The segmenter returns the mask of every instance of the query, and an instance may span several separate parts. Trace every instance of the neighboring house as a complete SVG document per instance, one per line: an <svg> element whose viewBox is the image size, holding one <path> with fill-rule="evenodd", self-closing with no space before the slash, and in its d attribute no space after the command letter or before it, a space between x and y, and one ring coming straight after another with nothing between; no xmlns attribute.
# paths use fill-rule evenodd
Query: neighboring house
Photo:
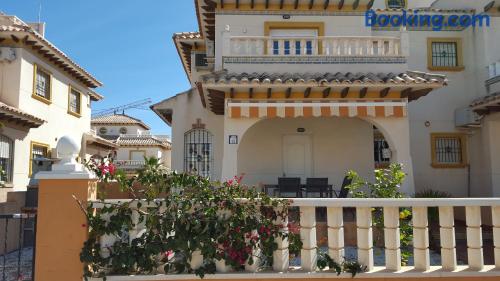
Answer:
<svg viewBox="0 0 500 281"><path fill-rule="evenodd" d="M33 175L40 170L48 170L57 157L53 152L60 137L67 135L83 143L82 156L86 148L84 136L90 129L91 103L103 98L93 90L102 84L44 37L44 23L28 24L13 16L8 16L0 13L0 121L2 125L0 132L0 166L6 172L2 179L8 187L12 187L17 191L26 190Z"/></svg>
<svg viewBox="0 0 500 281"><path fill-rule="evenodd" d="M195 0L200 32L176 33L173 38L191 85L190 89L152 106L153 110L172 128L172 168L224 180L244 172L247 184L276 184L279 177L326 177L337 189L348 169L358 171L362 176L372 178L374 167L384 167L390 162L403 163L407 177L403 190L409 194L426 189L446 191L456 196L500 196L500 94L500 62L500 16L499 1L437 0L397 0L274 1L230 0ZM491 27L447 28L436 32L430 27L412 28L370 27L365 25L365 12L372 8L379 13L402 14L402 8L423 8L418 14L450 16L454 14L470 16L486 11L491 17Z"/></svg>
<svg viewBox="0 0 500 281"><path fill-rule="evenodd" d="M171 164L171 145L168 136L154 135L150 133L150 127L145 124L140 120L124 114L112 114L114 115L101 116L92 119L91 124L92 128L96 133L99 138L108 140L113 142L116 146L113 156L116 164L121 168L125 170L132 171L139 169L143 166L145 157L154 157L159 159L166 167L170 168ZM96 152L94 157L100 157L108 155Z"/></svg>

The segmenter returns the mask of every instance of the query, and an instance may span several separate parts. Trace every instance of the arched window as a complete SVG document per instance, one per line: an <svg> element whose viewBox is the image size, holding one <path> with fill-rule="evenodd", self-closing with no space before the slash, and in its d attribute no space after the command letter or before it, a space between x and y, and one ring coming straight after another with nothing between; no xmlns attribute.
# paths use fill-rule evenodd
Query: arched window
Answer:
<svg viewBox="0 0 500 281"><path fill-rule="evenodd" d="M213 135L208 131L204 129L194 129L185 133L184 140L184 171L187 172L197 174L204 177L210 177L212 169L213 163Z"/></svg>
<svg viewBox="0 0 500 281"><path fill-rule="evenodd" d="M405 0L387 0L386 4L387 8L396 9L402 9L407 7L407 1Z"/></svg>
<svg viewBox="0 0 500 281"><path fill-rule="evenodd" d="M6 136L2 135L0 135L0 166L2 170L1 179L2 181L7 182L12 182L13 164L13 154L14 144L12 140Z"/></svg>

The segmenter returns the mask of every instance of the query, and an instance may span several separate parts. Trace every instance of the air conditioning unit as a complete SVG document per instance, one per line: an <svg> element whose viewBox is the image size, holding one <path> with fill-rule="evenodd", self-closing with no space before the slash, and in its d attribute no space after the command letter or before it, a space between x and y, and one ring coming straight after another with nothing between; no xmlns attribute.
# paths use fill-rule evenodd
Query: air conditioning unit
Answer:
<svg viewBox="0 0 500 281"><path fill-rule="evenodd" d="M481 125L481 117L476 113L469 107L458 109L455 112L455 126L458 127L476 127Z"/></svg>
<svg viewBox="0 0 500 281"><path fill-rule="evenodd" d="M0 62L4 61L11 62L15 60L16 58L16 52L14 48L6 47L0 47Z"/></svg>

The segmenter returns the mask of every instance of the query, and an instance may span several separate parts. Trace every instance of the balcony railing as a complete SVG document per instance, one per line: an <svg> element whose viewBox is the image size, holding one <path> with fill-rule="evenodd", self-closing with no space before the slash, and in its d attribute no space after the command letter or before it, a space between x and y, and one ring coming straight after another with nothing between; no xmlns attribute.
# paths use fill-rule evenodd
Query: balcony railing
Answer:
<svg viewBox="0 0 500 281"><path fill-rule="evenodd" d="M365 37L288 37L244 36L237 36L229 38L229 51L227 55L232 56L345 56L347 57L352 56L375 57L402 56L401 39L396 37L373 37L369 36Z"/></svg>
<svg viewBox="0 0 500 281"><path fill-rule="evenodd" d="M299 266L290 267L288 241L278 238L278 248L274 253L272 271L258 272L267 278L273 278L273 272L288 272L290 277L305 274L303 278L308 277L307 273L317 271L318 247L316 229L317 224L316 215L316 207L326 207L327 219L328 253L335 261L341 261L345 255L344 218L345 212L355 209L355 218L357 253L358 262L367 267L367 272L360 277L386 278L395 277L401 278L405 276L424 277L498 276L500 265L500 198L480 199L467 198L463 199L326 199L306 198L302 199L293 199L291 205L300 209L300 235L303 243ZM402 266L400 239L400 209L404 207L412 210L411 225L413 236L412 249L414 261L412 266ZM384 265L375 267L372 212L373 208L383 208ZM429 240L429 223L428 212L430 207L437 207L439 215L438 233L440 244L440 264L431 266L431 260ZM455 231L455 224L459 216L457 207L465 208L465 217L468 265L458 265ZM485 265L483 254L482 217L487 217L481 208L491 213L493 234L495 265ZM117 237L107 236L101 238L101 246L104 251L116 241ZM141 223L135 223L136 227L129 233L130 242L142 232ZM142 202L133 212L141 212L157 204ZM284 227L283 231L287 232L287 222L282 220L275 223ZM174 276L162 278L156 276L154 280L167 280L178 279ZM234 274L233 279L245 278L243 273ZM287 275L277 274L275 278L286 278ZM98 203L93 206L99 208L105 204ZM128 280L125 276L115 280ZM106 203L118 203L110 200ZM251 270L255 272L255 267Z"/></svg>
<svg viewBox="0 0 500 281"><path fill-rule="evenodd" d="M143 160L115 160L114 162L117 167L123 170L134 170L142 168L145 164L145 161Z"/></svg>

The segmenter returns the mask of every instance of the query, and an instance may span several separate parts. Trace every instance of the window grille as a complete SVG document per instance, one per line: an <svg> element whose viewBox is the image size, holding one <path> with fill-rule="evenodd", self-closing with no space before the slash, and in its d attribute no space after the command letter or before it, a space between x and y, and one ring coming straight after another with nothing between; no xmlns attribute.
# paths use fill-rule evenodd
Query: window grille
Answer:
<svg viewBox="0 0 500 281"><path fill-rule="evenodd" d="M390 156L383 152L388 149L389 149L389 145L388 144L384 138L375 138L374 141L374 152L375 164L378 168L379 167L386 165L390 163Z"/></svg>
<svg viewBox="0 0 500 281"><path fill-rule="evenodd" d="M451 137L437 137L434 139L435 151L434 150L435 156L435 162L438 164L454 164L454 165L463 163L462 146L462 139L459 137L455 137L449 136Z"/></svg>
<svg viewBox="0 0 500 281"><path fill-rule="evenodd" d="M40 68L36 68L36 82L35 84L36 88L35 93L38 97L39 96L48 100L50 100L50 82L51 84L50 78L50 74L49 74L41 69Z"/></svg>
<svg viewBox="0 0 500 281"><path fill-rule="evenodd" d="M184 141L184 153L185 157L184 162L185 162L184 171L187 172L197 174L204 177L210 177L213 165L213 135L209 131L202 129L193 129L185 134Z"/></svg>
<svg viewBox="0 0 500 281"><path fill-rule="evenodd" d="M406 0L388 0L387 5L388 8L392 8L396 9L405 8L406 6Z"/></svg>
<svg viewBox="0 0 500 281"><path fill-rule="evenodd" d="M204 53L196 53L195 56L195 66L200 67L204 67L208 66L207 59L207 55Z"/></svg>
<svg viewBox="0 0 500 281"><path fill-rule="evenodd" d="M31 175L35 175L37 172L42 171L49 171L50 169L51 163L46 161L38 161L44 158L49 158L49 147L44 145L32 144L31 153Z"/></svg>
<svg viewBox="0 0 500 281"><path fill-rule="evenodd" d="M73 89L71 89L70 94L69 106L69 110L74 113L80 114L81 112L81 93Z"/></svg>
<svg viewBox="0 0 500 281"><path fill-rule="evenodd" d="M1 166L3 172L0 176L1 180L5 182L12 182L13 166L13 154L14 144L12 140L6 136L2 135L0 135L0 168Z"/></svg>
<svg viewBox="0 0 500 281"><path fill-rule="evenodd" d="M432 42L432 66L437 67L458 67L458 59L457 42Z"/></svg>

